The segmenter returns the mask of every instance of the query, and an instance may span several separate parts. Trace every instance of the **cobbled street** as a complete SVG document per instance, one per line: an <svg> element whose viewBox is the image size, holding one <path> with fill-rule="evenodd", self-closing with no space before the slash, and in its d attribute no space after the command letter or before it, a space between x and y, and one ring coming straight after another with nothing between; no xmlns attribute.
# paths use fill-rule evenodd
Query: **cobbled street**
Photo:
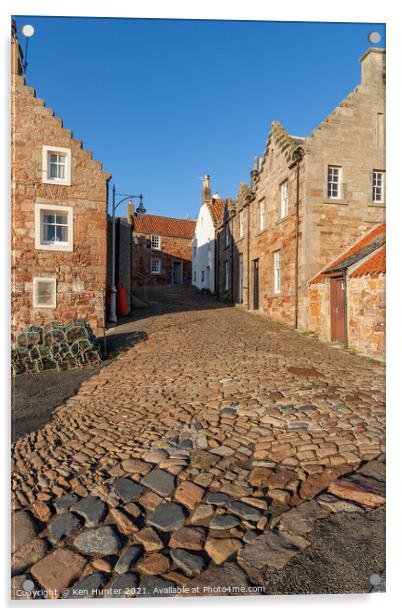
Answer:
<svg viewBox="0 0 402 616"><path fill-rule="evenodd" d="M321 343L260 316L229 307L195 293L178 290L167 295L161 309L141 309L141 316L118 327L116 331L138 334L138 342L80 385L78 392L58 407L45 427L18 439L13 446L13 593L32 587L53 597L106 596L172 596L176 594L271 594L269 579L315 546L309 541L324 522L341 513L355 520L385 506L385 374L383 365Z"/></svg>

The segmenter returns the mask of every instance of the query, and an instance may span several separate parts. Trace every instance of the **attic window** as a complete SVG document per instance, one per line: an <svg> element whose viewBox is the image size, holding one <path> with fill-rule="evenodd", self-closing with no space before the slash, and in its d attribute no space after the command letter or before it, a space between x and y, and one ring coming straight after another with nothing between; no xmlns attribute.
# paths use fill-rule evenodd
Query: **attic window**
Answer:
<svg viewBox="0 0 402 616"><path fill-rule="evenodd" d="M373 170L372 175L372 199L373 203L384 203L384 172L377 170Z"/></svg>
<svg viewBox="0 0 402 616"><path fill-rule="evenodd" d="M42 179L43 183L47 183L61 185L71 185L71 150L68 148L44 145L42 148Z"/></svg>
<svg viewBox="0 0 402 616"><path fill-rule="evenodd" d="M151 247L154 249L160 250L161 246L161 240L160 236L156 235L152 235L151 238Z"/></svg>
<svg viewBox="0 0 402 616"><path fill-rule="evenodd" d="M341 199L341 176L342 168L338 166L328 166L327 185L327 197L330 199Z"/></svg>

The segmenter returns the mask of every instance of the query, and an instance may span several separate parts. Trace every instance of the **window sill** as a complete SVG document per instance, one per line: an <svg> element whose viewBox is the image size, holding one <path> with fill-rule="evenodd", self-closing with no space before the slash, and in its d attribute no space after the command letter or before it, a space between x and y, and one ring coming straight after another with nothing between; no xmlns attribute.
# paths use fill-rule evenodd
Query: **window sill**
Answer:
<svg viewBox="0 0 402 616"><path fill-rule="evenodd" d="M288 214L284 217L279 219L276 224L277 226L280 225L285 222L290 218L289 214Z"/></svg>
<svg viewBox="0 0 402 616"><path fill-rule="evenodd" d="M72 252L73 250L73 246L68 244L59 245L57 244L35 244L35 250L53 251Z"/></svg>
<svg viewBox="0 0 402 616"><path fill-rule="evenodd" d="M342 199L330 199L326 198L328 199L323 199L322 202L324 204L345 205L347 205L350 203L346 200Z"/></svg>
<svg viewBox="0 0 402 616"><path fill-rule="evenodd" d="M263 229L258 231L255 235L255 237L257 237L265 233L268 229L268 227L266 227Z"/></svg>
<svg viewBox="0 0 402 616"><path fill-rule="evenodd" d="M54 185L67 186L71 186L71 181L67 180L56 180L44 178L42 181L43 184Z"/></svg>
<svg viewBox="0 0 402 616"><path fill-rule="evenodd" d="M370 207L384 208L386 207L386 203L385 202L379 203L381 202L369 202L368 205Z"/></svg>

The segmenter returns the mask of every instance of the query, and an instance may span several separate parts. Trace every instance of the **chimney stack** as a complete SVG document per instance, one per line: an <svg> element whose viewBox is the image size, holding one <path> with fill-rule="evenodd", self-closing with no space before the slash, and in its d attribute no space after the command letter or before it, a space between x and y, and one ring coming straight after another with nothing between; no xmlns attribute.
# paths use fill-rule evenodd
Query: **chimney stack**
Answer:
<svg viewBox="0 0 402 616"><path fill-rule="evenodd" d="M210 176L206 174L203 178L202 202L202 204L207 203L210 201L211 197L210 180Z"/></svg>
<svg viewBox="0 0 402 616"><path fill-rule="evenodd" d="M386 53L384 48L369 48L360 59L361 65L361 84L364 85L378 87L385 87L385 57Z"/></svg>
<svg viewBox="0 0 402 616"><path fill-rule="evenodd" d="M133 225L134 223L134 205L132 201L131 200L128 202L127 209L127 219L129 223L129 224Z"/></svg>

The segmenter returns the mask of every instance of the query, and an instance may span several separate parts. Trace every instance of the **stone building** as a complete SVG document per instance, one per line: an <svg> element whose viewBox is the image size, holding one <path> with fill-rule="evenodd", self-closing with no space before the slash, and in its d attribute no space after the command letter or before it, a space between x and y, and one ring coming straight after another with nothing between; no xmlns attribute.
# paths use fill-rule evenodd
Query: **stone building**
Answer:
<svg viewBox="0 0 402 616"><path fill-rule="evenodd" d="M133 262L132 266L133 278L133 288L173 284L180 284L191 285L191 280L192 239L196 222L188 219L181 219L152 215L145 215L141 220L129 213L128 218L133 225L134 233Z"/></svg>
<svg viewBox="0 0 402 616"><path fill-rule="evenodd" d="M343 343L352 349L377 359L384 359L385 349L385 280L386 270L385 223L376 227L325 268L311 280L308 286L309 304L309 329L317 334L320 339Z"/></svg>
<svg viewBox="0 0 402 616"><path fill-rule="evenodd" d="M217 292L220 297L251 310L258 310L279 321L302 330L307 330L309 326L308 282L314 275L385 218L385 50L371 47L361 58L361 82L308 137L296 137L288 134L279 122L273 122L263 156L256 160L251 175L250 185L242 184L234 204L230 203L218 230L219 254L219 285Z"/></svg>
<svg viewBox="0 0 402 616"><path fill-rule="evenodd" d="M12 29L12 119L12 189L12 335L28 325L44 325L53 321L67 322L72 319L85 319L97 334L101 334L105 323L104 299L106 282L107 252L106 228L109 173L103 171L101 163L92 159L92 152L83 149L81 141L73 138L71 131L64 128L62 122L44 102L36 97L34 89L26 86L22 66L22 55L13 22Z"/></svg>
<svg viewBox="0 0 402 616"><path fill-rule="evenodd" d="M225 210L226 200L220 198L217 192L211 197L210 179L210 175L205 175L203 179L203 187L201 201L201 206L196 223L194 233L192 244L192 282L194 286L201 290L205 290L213 294L219 286L218 279L219 264L217 249L217 230L220 225L224 215Z"/></svg>

